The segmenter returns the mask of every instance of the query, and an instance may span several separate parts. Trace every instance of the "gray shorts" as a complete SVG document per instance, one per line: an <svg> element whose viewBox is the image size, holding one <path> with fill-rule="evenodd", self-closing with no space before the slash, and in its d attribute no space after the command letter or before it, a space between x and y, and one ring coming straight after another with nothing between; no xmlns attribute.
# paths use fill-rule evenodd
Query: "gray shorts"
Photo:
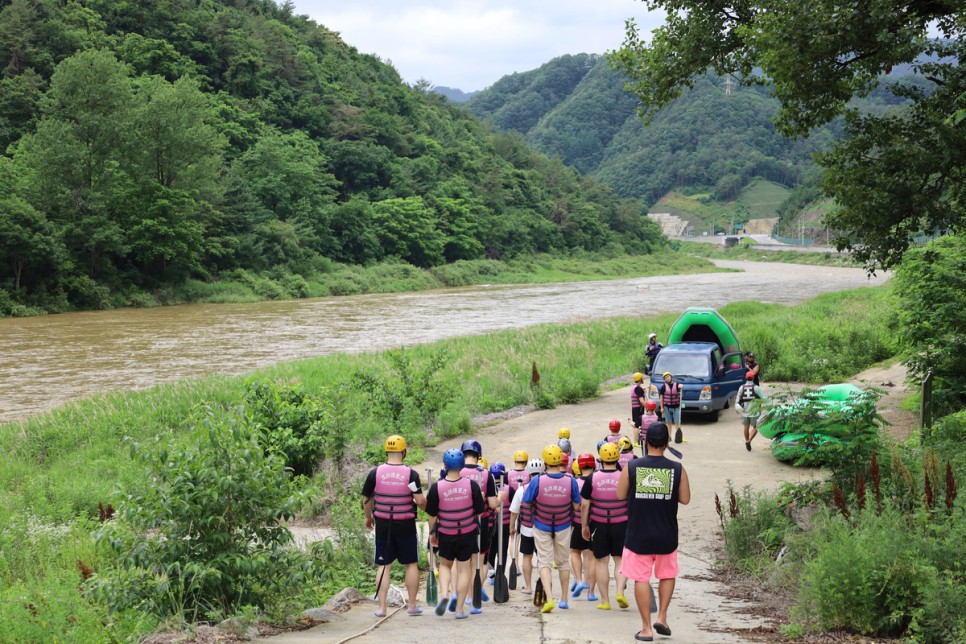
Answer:
<svg viewBox="0 0 966 644"><path fill-rule="evenodd" d="M759 418L759 415L754 415L752 416L742 416L741 419L742 425L745 426L757 427L758 422Z"/></svg>

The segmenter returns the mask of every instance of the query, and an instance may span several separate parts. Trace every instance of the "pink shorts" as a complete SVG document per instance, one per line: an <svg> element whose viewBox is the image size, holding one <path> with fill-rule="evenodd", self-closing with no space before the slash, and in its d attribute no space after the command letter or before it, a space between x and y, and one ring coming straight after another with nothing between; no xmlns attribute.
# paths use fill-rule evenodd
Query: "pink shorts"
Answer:
<svg viewBox="0 0 966 644"><path fill-rule="evenodd" d="M637 582L650 583L652 568L657 579L671 579L677 577L679 570L677 560L677 551L662 555L643 555L635 553L624 547L621 564L621 574Z"/></svg>

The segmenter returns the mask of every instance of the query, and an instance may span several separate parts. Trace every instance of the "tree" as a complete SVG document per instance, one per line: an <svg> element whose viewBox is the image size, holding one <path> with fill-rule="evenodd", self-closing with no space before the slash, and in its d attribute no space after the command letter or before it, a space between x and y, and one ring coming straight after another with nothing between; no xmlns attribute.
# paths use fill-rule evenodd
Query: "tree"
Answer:
<svg viewBox="0 0 966 644"><path fill-rule="evenodd" d="M641 99L640 113L648 120L710 68L721 74L732 74L743 84L769 84L780 103L775 125L787 135L805 136L813 128L845 114L848 125L845 137L820 161L826 170L826 191L838 200L840 212L829 221L837 229L836 246L851 249L871 268L896 265L916 231L957 231L965 223L961 195L966 159L966 128L957 128L948 120L966 87L963 65L966 60L966 15L962 3L951 0L870 0L859 3L836 0L807 0L791 3L780 0L737 0L728 4L707 0L646 0L648 8L667 10L667 23L655 31L649 44L642 42L634 22L629 20L623 47L609 56L613 65L631 79L626 87ZM868 95L892 67L907 62L932 81L931 92L896 84L894 92L909 99L910 106L894 114L860 116L851 99ZM914 168L897 175L897 164L905 152L915 157ZM894 175L900 186L884 194L878 192ZM915 199L909 193L918 189L925 197Z"/></svg>
<svg viewBox="0 0 966 644"><path fill-rule="evenodd" d="M376 232L385 254L397 256L417 266L428 267L442 263L446 238L437 227L438 223L436 213L425 205L422 197L417 196L403 199L395 198L373 203L373 214Z"/></svg>

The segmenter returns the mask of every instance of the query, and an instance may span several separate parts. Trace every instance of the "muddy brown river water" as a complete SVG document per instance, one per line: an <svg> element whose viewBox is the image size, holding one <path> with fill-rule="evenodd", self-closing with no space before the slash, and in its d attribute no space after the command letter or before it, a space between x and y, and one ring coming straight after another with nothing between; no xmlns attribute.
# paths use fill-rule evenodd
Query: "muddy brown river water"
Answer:
<svg viewBox="0 0 966 644"><path fill-rule="evenodd" d="M64 314L30 318L0 319L0 421L20 419L75 399L110 390L146 388L152 385L211 374L239 374L279 362L339 352L361 352L542 323L615 316L679 311L689 306L718 306L747 299L793 304L822 293L885 283L885 275L870 278L860 269L768 263L717 261L717 265L742 272L639 278L612 281L524 285L481 286L401 294L372 295L234 305L196 305Z"/></svg>

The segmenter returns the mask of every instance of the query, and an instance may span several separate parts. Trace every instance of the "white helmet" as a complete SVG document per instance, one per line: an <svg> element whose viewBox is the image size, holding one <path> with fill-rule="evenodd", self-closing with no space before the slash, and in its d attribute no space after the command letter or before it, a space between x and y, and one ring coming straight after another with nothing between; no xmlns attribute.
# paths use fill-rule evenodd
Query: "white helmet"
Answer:
<svg viewBox="0 0 966 644"><path fill-rule="evenodd" d="M539 474L544 472L545 468L543 460L539 458L532 458L528 463L526 467L527 472L532 476Z"/></svg>
<svg viewBox="0 0 966 644"><path fill-rule="evenodd" d="M648 337L649 341L650 339L654 339L658 336L657 335L656 333L650 333Z"/></svg>

